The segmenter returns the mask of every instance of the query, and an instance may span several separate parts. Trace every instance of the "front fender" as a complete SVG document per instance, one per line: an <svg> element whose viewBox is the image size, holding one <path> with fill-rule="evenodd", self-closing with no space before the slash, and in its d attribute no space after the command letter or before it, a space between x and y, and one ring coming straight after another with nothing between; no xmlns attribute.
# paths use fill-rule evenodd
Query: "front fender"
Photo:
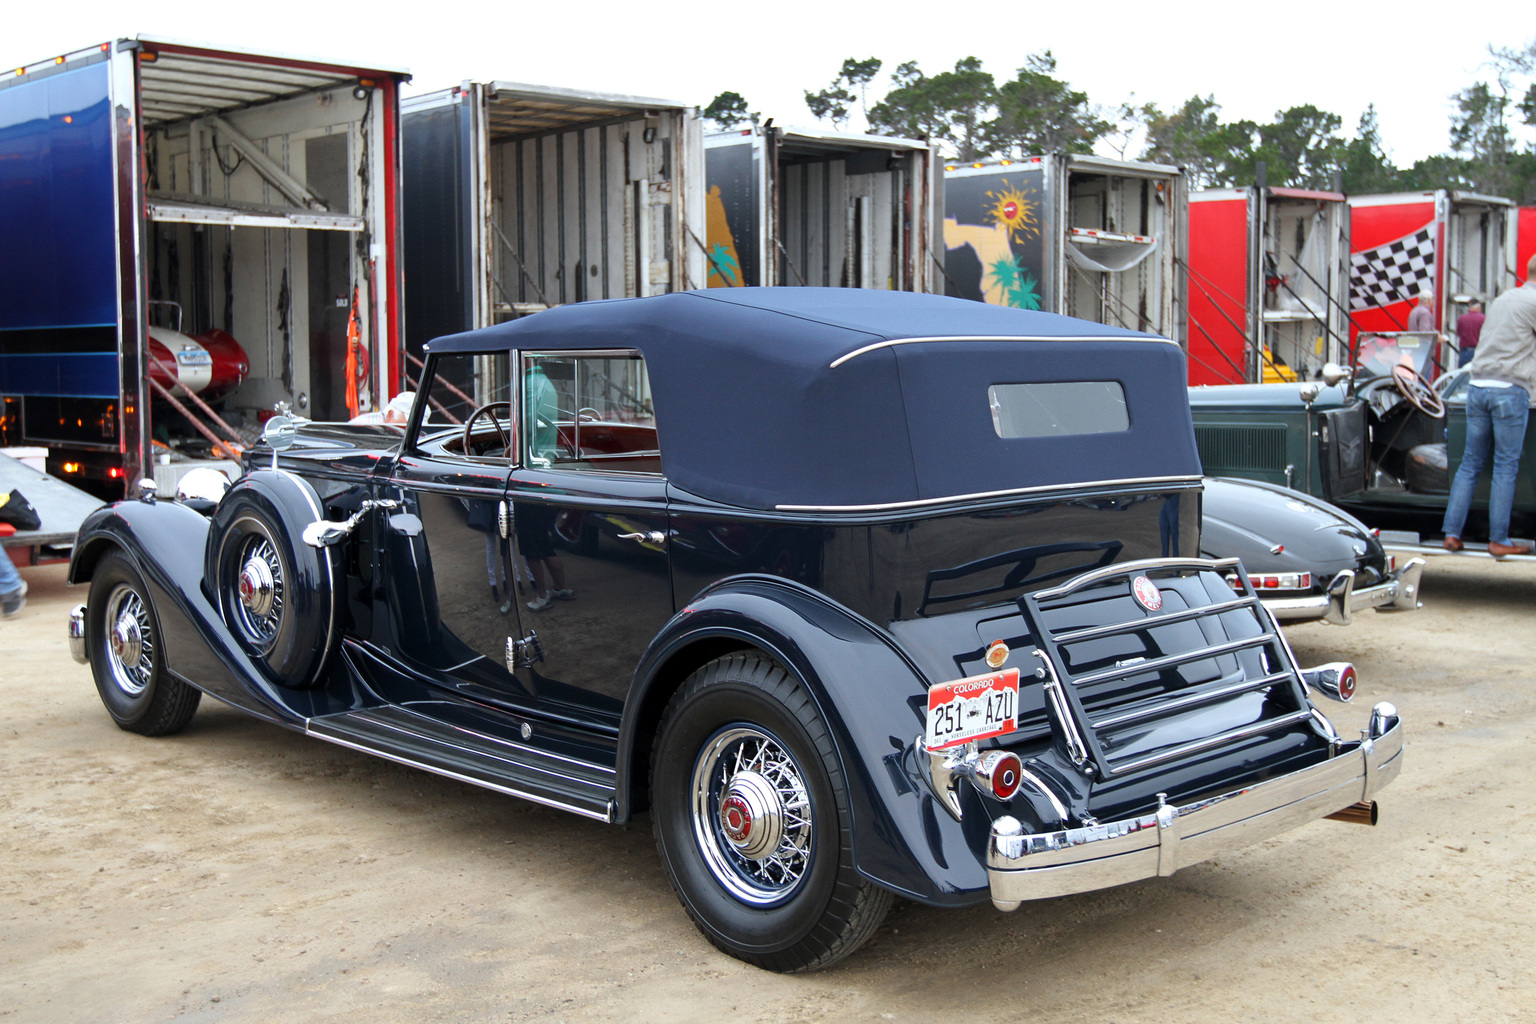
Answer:
<svg viewBox="0 0 1536 1024"><path fill-rule="evenodd" d="M105 506L91 513L82 524L71 558L67 580L73 584L88 583L100 558L115 547L133 562L147 584L161 627L165 667L174 675L217 698L265 720L302 729L305 718L334 709L322 690L303 691L279 688L269 682L231 634L204 584L204 564L211 520L178 502L128 500Z"/></svg>
<svg viewBox="0 0 1536 1024"><path fill-rule="evenodd" d="M640 665L627 698L618 747L619 819L627 818L649 762L650 744L663 707L688 673L701 662L700 651L754 647L765 651L798 677L814 701L833 738L848 791L854 865L866 878L911 898L933 905L963 905L986 900L985 833L990 822L975 822L982 836L980 848L968 840L964 829L938 803L918 775L912 754L913 740L923 732L928 680L879 627L814 591L777 577L739 577L714 585L679 612L653 642Z"/></svg>

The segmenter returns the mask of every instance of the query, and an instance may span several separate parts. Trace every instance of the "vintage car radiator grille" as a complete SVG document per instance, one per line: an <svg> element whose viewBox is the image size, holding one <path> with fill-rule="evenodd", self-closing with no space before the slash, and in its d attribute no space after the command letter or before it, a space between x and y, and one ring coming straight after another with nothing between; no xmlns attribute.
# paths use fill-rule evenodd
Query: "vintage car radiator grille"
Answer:
<svg viewBox="0 0 1536 1024"><path fill-rule="evenodd" d="M1287 430L1284 424L1197 424L1195 428L1197 446L1205 473L1212 475L1241 475L1253 471L1267 471L1283 473L1287 465Z"/></svg>
<svg viewBox="0 0 1536 1024"><path fill-rule="evenodd" d="M1106 779L1199 755L1284 729L1313 715L1291 654L1237 560L1159 559L1115 565L1085 573L1060 586L1027 594L1018 602L1038 648L1047 709L1075 764ZM1237 590L1223 578L1234 571L1240 583Z"/></svg>

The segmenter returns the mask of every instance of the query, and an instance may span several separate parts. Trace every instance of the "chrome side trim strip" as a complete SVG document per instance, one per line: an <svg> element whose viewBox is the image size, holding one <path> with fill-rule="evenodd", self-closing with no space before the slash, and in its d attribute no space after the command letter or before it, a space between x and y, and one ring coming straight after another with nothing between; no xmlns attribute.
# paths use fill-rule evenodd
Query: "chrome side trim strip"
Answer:
<svg viewBox="0 0 1536 1024"><path fill-rule="evenodd" d="M532 747L463 726L449 725L453 731L480 741L541 758L570 764L608 775L616 775L616 769L565 755ZM371 717L370 724L410 737L429 739L429 734L414 731L404 724ZM546 769L535 769L550 774L556 774ZM557 776L577 780L572 776ZM410 711L408 707L402 710Z"/></svg>
<svg viewBox="0 0 1536 1024"><path fill-rule="evenodd" d="M613 800L609 800L604 814L592 810L507 786L475 778L424 762L320 732L312 732L306 727L306 734L318 739L442 776L538 804L611 824L614 819L615 805Z"/></svg>
<svg viewBox="0 0 1536 1024"><path fill-rule="evenodd" d="M951 503L1056 492L1063 493L1138 485L1195 484L1202 478L1195 476L1167 476L1098 481L1028 487L934 498L876 504L828 506L783 504L774 506L777 511L792 512L875 512L925 508Z"/></svg>
<svg viewBox="0 0 1536 1024"><path fill-rule="evenodd" d="M863 354L885 348L911 344L963 341L968 342L997 342L1113 341L1174 343L1163 337L1138 334L1121 335L1041 336L934 336L887 339L867 345L840 356L828 365L831 370Z"/></svg>

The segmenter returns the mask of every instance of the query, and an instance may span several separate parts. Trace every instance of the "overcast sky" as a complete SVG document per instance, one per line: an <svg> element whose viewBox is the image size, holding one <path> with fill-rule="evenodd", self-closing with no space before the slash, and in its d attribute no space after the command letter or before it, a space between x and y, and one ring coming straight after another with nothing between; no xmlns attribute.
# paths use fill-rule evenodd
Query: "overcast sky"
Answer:
<svg viewBox="0 0 1536 1024"><path fill-rule="evenodd" d="M1105 106L1131 99L1173 109L1193 94L1214 95L1225 119L1269 120L1279 109L1308 102L1340 115L1349 133L1368 103L1375 103L1388 153L1399 166L1447 149L1451 93L1490 76L1487 45L1522 46L1536 36L1536 17L1519 16L1520 7L1466 0L1434 20L1404 13L1407 5L1335 3L1326 20L1294 12L1313 5L1080 3L992 5L821 3L670 5L597 0L555 4L464 0L402 4L158 0L154 2L1 0L0 66L12 68L114 38L143 34L410 70L415 78L406 95L470 80L506 80L673 99L703 106L724 89L742 93L753 108L783 124L813 125L802 92L827 85L845 57L880 57L888 69L912 59L931 75L973 54L1000 80L1009 79L1027 54L1049 48L1058 60L1058 74Z"/></svg>

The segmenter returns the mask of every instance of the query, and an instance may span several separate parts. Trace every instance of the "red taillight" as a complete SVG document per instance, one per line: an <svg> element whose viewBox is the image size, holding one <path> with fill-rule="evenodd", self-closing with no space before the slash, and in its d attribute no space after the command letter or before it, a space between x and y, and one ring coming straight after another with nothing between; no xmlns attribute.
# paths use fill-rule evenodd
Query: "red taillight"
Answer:
<svg viewBox="0 0 1536 1024"><path fill-rule="evenodd" d="M976 776L991 792L996 799L1004 801L1011 799L1017 792L1022 782L1022 761L1017 755L1010 752L993 750L981 756L976 768Z"/></svg>
<svg viewBox="0 0 1536 1024"><path fill-rule="evenodd" d="M1356 691L1357 681L1357 674L1353 664L1347 666L1339 673L1338 686L1340 696L1345 700L1351 699Z"/></svg>

